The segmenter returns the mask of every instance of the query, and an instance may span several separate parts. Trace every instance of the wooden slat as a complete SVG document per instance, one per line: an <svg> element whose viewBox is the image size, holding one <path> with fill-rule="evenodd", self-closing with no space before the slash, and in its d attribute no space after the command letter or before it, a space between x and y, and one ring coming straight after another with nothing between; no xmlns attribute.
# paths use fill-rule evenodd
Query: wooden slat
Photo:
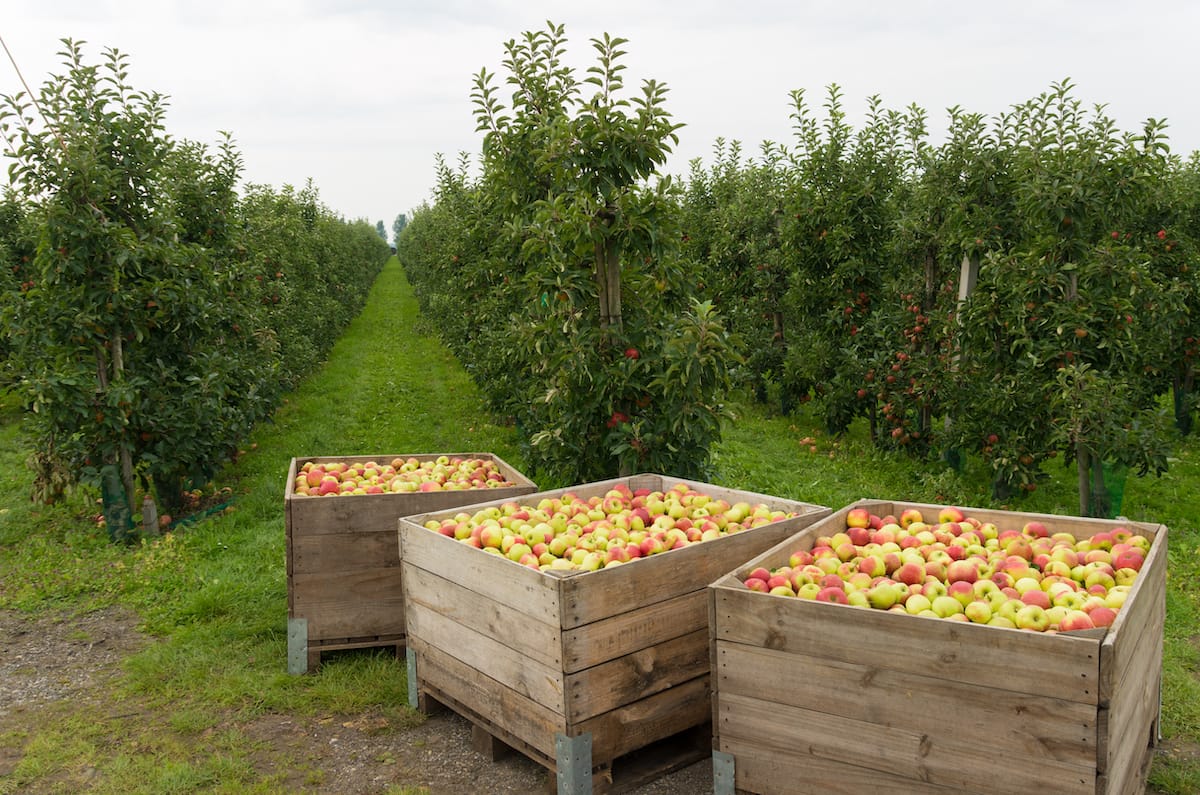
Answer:
<svg viewBox="0 0 1200 795"><path fill-rule="evenodd" d="M559 579L469 546L450 538L428 530L406 519L399 523L401 557L405 565L419 567L440 578L455 581L479 593L481 598L504 605L514 611L540 621L561 625L558 607L561 601L559 593Z"/></svg>
<svg viewBox="0 0 1200 795"><path fill-rule="evenodd" d="M293 575L293 581L290 617L307 619L309 642L323 639L385 635L403 635L405 630L402 578L400 567L353 572L337 572Z"/></svg>
<svg viewBox="0 0 1200 795"><path fill-rule="evenodd" d="M550 667L561 669L563 662L560 632L557 625L538 620L513 610L506 604L489 599L457 582L445 579L418 567L406 563L404 567L408 604L417 604L444 617L458 626L465 627L495 639L522 655Z"/></svg>
<svg viewBox="0 0 1200 795"><path fill-rule="evenodd" d="M914 727L886 726L872 720L857 720L827 711L837 709L838 693L829 693L829 705L821 711L781 705L772 700L718 693L721 745L728 739L773 749L781 755L798 756L805 760L827 760L883 773L898 781L906 779L913 785L931 785L966 791L980 785L989 792L1017 795L1039 790L1064 795L1095 795L1095 770L1041 759L1014 764L1013 757L988 744L955 742L952 729L953 713L946 717L948 730L933 736ZM864 787L875 775L863 776L861 792L870 791Z"/></svg>
<svg viewBox="0 0 1200 795"><path fill-rule="evenodd" d="M460 662L557 714L565 716L564 691L564 678L560 669L542 664L509 647L493 637L457 623L416 601L410 599L407 604L408 642L412 644L419 640L454 657Z"/></svg>
<svg viewBox="0 0 1200 795"><path fill-rule="evenodd" d="M1101 703L1106 703L1117 694L1122 683L1131 673L1136 676L1145 674L1132 663L1133 658L1140 656L1140 649L1144 644L1162 645L1163 624L1151 622L1151 617L1164 611L1167 564L1167 534L1164 528L1156 537L1123 607L1118 611L1117 616L1101 647L1102 664Z"/></svg>
<svg viewBox="0 0 1200 795"><path fill-rule="evenodd" d="M1086 768L1095 768L1097 749L1096 707L1054 698L1029 696L1008 690L967 684L938 677L892 671L872 663L839 662L816 656L782 652L720 641L712 686L719 697L732 696L768 699L774 704L806 708L876 725L882 730L907 730L924 735L934 743L967 748L986 748L995 759L1022 759L1028 768L1042 769L1050 761ZM1038 669L1013 666L1012 676L1038 676Z"/></svg>
<svg viewBox="0 0 1200 795"><path fill-rule="evenodd" d="M589 731L593 738L593 760L611 760L688 729L707 725L710 717L710 700L709 677L704 675L571 726L571 733L575 736Z"/></svg>
<svg viewBox="0 0 1200 795"><path fill-rule="evenodd" d="M1100 769L1111 781L1126 782L1138 769L1158 716L1162 660L1162 641L1165 618L1165 601L1160 598L1147 601L1156 608L1147 616L1143 642L1126 658L1127 670L1116 687L1108 709L1101 712L1106 724L1102 735L1107 743L1101 750L1099 759Z"/></svg>
<svg viewBox="0 0 1200 795"><path fill-rule="evenodd" d="M1093 704L1098 701L1099 643L1093 639L1074 638L1065 634L1049 635L782 597L753 592L739 585L728 587L716 585L714 629L715 639L810 655L819 649L822 656L842 662L874 661L882 668L984 686ZM1038 670L1037 677L1015 677L1013 670Z"/></svg>
<svg viewBox="0 0 1200 795"><path fill-rule="evenodd" d="M294 539L292 546L293 574L349 572L400 566L396 528L391 528L387 530L341 534L325 534L300 536Z"/></svg>
<svg viewBox="0 0 1200 795"><path fill-rule="evenodd" d="M687 635L660 643L569 675L565 679L567 718L572 725L633 702L680 683L709 675L708 644L708 628L702 628Z"/></svg>
<svg viewBox="0 0 1200 795"><path fill-rule="evenodd" d="M707 631L708 595L703 591L697 591L631 611L562 632L562 652L564 671L572 673L702 628Z"/></svg>
<svg viewBox="0 0 1200 795"><path fill-rule="evenodd" d="M555 757L555 734L567 732L562 716L426 642L412 638L409 646L417 653L417 676L419 689L428 691L433 697L463 716L481 723L504 742L553 770Z"/></svg>
<svg viewBox="0 0 1200 795"><path fill-rule="evenodd" d="M965 791L960 788L938 786L925 782L902 779L869 768L843 763L829 759L782 752L774 747L722 737L720 750L735 756L734 776L736 791L764 795L863 795L867 793L885 793L889 795L984 795L988 782L981 782L979 790Z"/></svg>

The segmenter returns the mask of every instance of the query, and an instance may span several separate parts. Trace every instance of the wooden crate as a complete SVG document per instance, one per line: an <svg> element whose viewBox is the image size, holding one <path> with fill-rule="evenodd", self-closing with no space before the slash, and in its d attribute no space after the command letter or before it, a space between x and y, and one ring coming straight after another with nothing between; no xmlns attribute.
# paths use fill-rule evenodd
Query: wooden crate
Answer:
<svg viewBox="0 0 1200 795"><path fill-rule="evenodd" d="M537 571L423 528L423 522L447 515L411 516L400 521L411 702L426 708L430 699L454 709L492 737L520 751L556 773L559 792L574 793L621 788L622 763L637 750L700 726L706 728L693 760L711 754L707 586L713 579L830 512L828 508L694 482L695 489L732 502L747 501L798 514L792 518L598 571ZM679 481L659 475L641 475L569 488L582 499L602 495L618 483L663 492ZM529 495L524 504L562 495L566 490ZM659 776L671 769L660 764Z"/></svg>
<svg viewBox="0 0 1200 795"><path fill-rule="evenodd" d="M831 604L750 591L741 582L754 566L783 566L794 549L811 548L814 538L844 529L847 511L860 505L881 516L916 507L935 516L938 506L865 500L844 508L710 585L713 678L714 774L717 794L752 793L1024 793L1032 791L1122 795L1142 792L1157 738L1167 555L1167 529L1163 525L972 509L966 514L1016 530L1032 518L1080 537L1120 525L1153 539L1144 566L1116 620L1108 630L1046 634Z"/></svg>
<svg viewBox="0 0 1200 795"><path fill-rule="evenodd" d="M432 453L394 456L359 456L292 458L284 498L286 533L286 568L288 588L288 670L300 674L318 666L323 652L343 649L392 646L399 652L405 641L402 577L396 533L400 516L461 507L486 500L510 499L536 491L536 484L501 459L489 453ZM486 489L322 497L300 496L293 491L296 477L304 463L390 461L395 457L435 460L441 456L494 460L511 486Z"/></svg>

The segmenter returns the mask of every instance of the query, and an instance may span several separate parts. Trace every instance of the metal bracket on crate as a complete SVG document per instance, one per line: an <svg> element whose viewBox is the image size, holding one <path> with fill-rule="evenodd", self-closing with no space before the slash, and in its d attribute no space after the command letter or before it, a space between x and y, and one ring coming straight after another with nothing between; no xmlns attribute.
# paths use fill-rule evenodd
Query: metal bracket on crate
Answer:
<svg viewBox="0 0 1200 795"><path fill-rule="evenodd" d="M303 674L307 672L308 666L308 631L306 618L288 618L288 640L287 665L289 674Z"/></svg>
<svg viewBox="0 0 1200 795"><path fill-rule="evenodd" d="M405 652L406 658L407 682L409 706L414 709L418 709L419 698L416 671L416 655L411 646L406 646Z"/></svg>
<svg viewBox="0 0 1200 795"><path fill-rule="evenodd" d="M714 750L712 754L713 768L713 788L714 795L735 795L735 760L733 755L728 753Z"/></svg>
<svg viewBox="0 0 1200 795"><path fill-rule="evenodd" d="M577 736L568 737L558 732L555 737L557 790L559 795L591 795L593 790L592 785L592 736L589 731Z"/></svg>

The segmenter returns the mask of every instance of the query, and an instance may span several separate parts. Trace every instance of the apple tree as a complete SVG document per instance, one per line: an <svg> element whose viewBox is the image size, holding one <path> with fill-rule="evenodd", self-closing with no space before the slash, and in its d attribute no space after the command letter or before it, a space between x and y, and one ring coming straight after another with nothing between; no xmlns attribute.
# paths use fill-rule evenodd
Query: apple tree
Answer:
<svg viewBox="0 0 1200 795"><path fill-rule="evenodd" d="M214 217L212 200L227 213L236 205L231 183L239 167L228 148L220 156L172 140L164 131L164 100L160 95L136 90L128 82L126 57L110 49L99 66L86 64L79 44L66 40L63 54L68 73L50 77L36 98L18 94L0 102L0 123L11 159L10 180L36 211L39 238L29 270L32 283L10 317L18 392L30 413L38 442L38 480L45 498L56 496L45 484L97 480L105 467L118 476L124 501L132 501L138 476L157 487L159 499L171 505L189 479L208 476L267 407L257 387L269 378L270 361L253 332L255 319L236 299L243 289L239 274L196 239L229 220Z"/></svg>
<svg viewBox="0 0 1200 795"><path fill-rule="evenodd" d="M906 114L883 109L877 97L869 99L867 123L857 131L847 122L838 86L829 86L824 124L814 116L801 90L792 93L796 148L791 157L796 173L790 184L782 242L790 268L790 281L783 307L795 327L786 342L785 388L798 395L815 393L830 433L843 432L855 418L867 413L863 393L881 342L865 332L881 302L883 286L894 266L890 245L896 212L894 195L904 170L902 143Z"/></svg>
<svg viewBox="0 0 1200 795"><path fill-rule="evenodd" d="M505 44L511 96L505 104L486 69L475 79L475 116L483 136L480 205L499 220L511 252L502 289L520 300L505 331L505 369L519 373L508 404L527 434L532 467L569 482L653 469L690 477L702 472L726 411L721 403L734 353L713 306L695 298L696 287L684 279L679 253L679 187L657 173L677 139L677 128L665 108L666 86L649 79L629 96L624 89L624 39L607 35L591 40L597 59L580 81L565 63L564 28L552 25Z"/></svg>
<svg viewBox="0 0 1200 795"><path fill-rule="evenodd" d="M1167 166L1159 125L1151 119L1140 136L1122 135L1099 109L1089 117L1064 83L1013 110L1003 139L1012 147L1016 240L1011 249L989 253L980 269L978 286L964 305L959 366L950 410L958 443L981 450L995 474L998 497L1035 488L1040 465L1058 453L1078 467L1081 513L1103 512L1104 464L1113 461L1145 472L1165 469L1167 441L1158 398L1164 393L1171 369L1172 332L1184 307L1181 285L1154 268L1145 248L1144 216Z"/></svg>
<svg viewBox="0 0 1200 795"><path fill-rule="evenodd" d="M760 159L743 161L740 143L716 140L713 165L706 171L694 160L682 201L685 231L681 238L684 259L694 265L699 289L704 288L741 344L744 366L738 369L738 379L750 385L759 401L766 402L769 389L779 392L781 411L791 411L793 396L780 388L788 324L782 301L790 278L780 235L791 173L783 150L768 142L763 144Z"/></svg>

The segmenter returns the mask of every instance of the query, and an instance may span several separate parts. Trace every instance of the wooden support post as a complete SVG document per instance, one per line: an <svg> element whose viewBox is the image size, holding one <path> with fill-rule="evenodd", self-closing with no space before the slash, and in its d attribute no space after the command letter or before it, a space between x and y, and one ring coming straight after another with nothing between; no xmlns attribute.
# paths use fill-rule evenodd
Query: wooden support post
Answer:
<svg viewBox="0 0 1200 795"><path fill-rule="evenodd" d="M416 652L410 647L406 647L406 656L407 684L409 706L414 709L419 709L418 686L416 672Z"/></svg>
<svg viewBox="0 0 1200 795"><path fill-rule="evenodd" d="M592 736L589 731L573 737L568 737L560 733L555 738L557 787L559 795L592 795Z"/></svg>
<svg viewBox="0 0 1200 795"><path fill-rule="evenodd" d="M289 674L298 675L306 673L309 667L309 657L307 619L303 618L288 618L288 647L287 664Z"/></svg>
<svg viewBox="0 0 1200 795"><path fill-rule="evenodd" d="M735 795L735 760L732 754L714 750L712 754L713 770L713 789L714 795Z"/></svg>

